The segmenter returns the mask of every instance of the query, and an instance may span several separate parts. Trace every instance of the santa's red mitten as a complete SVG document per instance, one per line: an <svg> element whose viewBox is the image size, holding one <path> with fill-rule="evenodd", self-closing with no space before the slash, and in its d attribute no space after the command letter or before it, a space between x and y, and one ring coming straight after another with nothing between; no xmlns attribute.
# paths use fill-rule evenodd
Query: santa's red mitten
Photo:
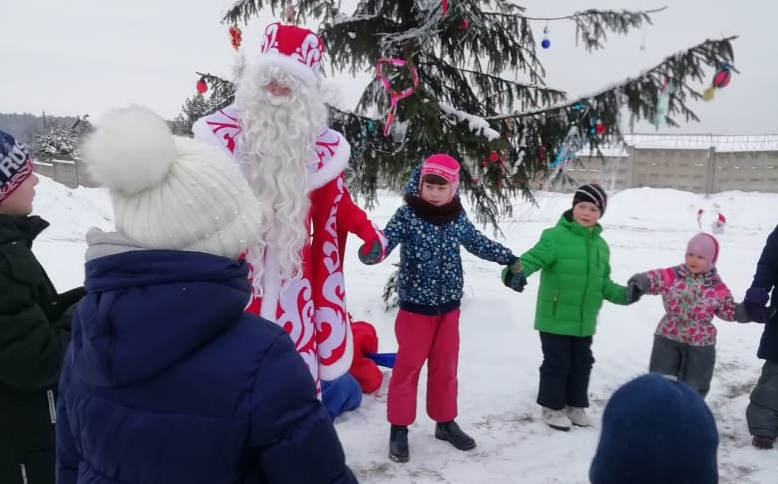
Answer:
<svg viewBox="0 0 778 484"><path fill-rule="evenodd" d="M366 353L373 353L377 351L378 345L377 335L374 327L368 323L363 321L357 321L351 323L354 345L354 358L349 372L359 383L364 393L372 393L379 389L383 379L383 375L375 362L363 355Z"/></svg>

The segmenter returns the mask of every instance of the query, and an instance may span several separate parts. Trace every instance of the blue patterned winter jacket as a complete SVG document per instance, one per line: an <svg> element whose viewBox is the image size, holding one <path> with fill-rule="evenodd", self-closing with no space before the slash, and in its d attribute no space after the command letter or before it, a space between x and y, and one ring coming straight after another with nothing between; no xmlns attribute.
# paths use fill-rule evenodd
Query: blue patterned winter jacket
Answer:
<svg viewBox="0 0 778 484"><path fill-rule="evenodd" d="M475 228L463 208L453 221L437 224L426 219L406 203L397 210L386 226L384 233L388 240L387 255L400 243L401 247L398 291L400 308L419 314L443 314L458 308L463 294L463 272L460 251L460 246L482 259L506 265L517 259L511 250L488 238ZM406 195L418 195L418 169L413 172L405 190Z"/></svg>

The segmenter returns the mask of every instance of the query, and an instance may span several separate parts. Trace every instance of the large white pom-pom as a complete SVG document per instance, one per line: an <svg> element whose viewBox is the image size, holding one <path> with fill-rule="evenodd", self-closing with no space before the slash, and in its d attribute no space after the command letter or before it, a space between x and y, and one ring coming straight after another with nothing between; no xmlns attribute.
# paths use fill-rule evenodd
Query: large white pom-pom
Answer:
<svg viewBox="0 0 778 484"><path fill-rule="evenodd" d="M176 159L176 144L169 127L163 119L147 107L133 106L129 108L114 110L106 115L97 126L96 130L87 138L81 150L90 175L95 182L113 191L128 195L134 194L159 183L165 178Z"/></svg>

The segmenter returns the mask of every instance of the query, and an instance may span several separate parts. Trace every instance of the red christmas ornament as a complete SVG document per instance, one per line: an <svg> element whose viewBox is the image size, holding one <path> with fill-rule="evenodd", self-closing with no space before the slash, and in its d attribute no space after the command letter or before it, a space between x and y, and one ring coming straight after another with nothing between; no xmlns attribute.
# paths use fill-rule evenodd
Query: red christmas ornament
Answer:
<svg viewBox="0 0 778 484"><path fill-rule="evenodd" d="M459 29L462 30L467 30L469 27L469 23L468 19L463 17L460 22L458 26Z"/></svg>
<svg viewBox="0 0 778 484"><path fill-rule="evenodd" d="M447 12L448 8L448 1L446 0L442 0L441 9L442 7L442 13L444 16Z"/></svg>
<svg viewBox="0 0 778 484"><path fill-rule="evenodd" d="M498 162L500 160L500 156L497 152L493 151L489 154L489 160L494 163Z"/></svg>
<svg viewBox="0 0 778 484"><path fill-rule="evenodd" d="M719 70L714 76L713 80L712 85L717 88L724 88L730 83L731 79L731 69L724 67Z"/></svg>
<svg viewBox="0 0 778 484"><path fill-rule="evenodd" d="M207 92L208 88L207 84L204 78L201 78L196 84L196 89L198 93L203 94Z"/></svg>
<svg viewBox="0 0 778 484"><path fill-rule="evenodd" d="M606 131L606 129L602 122L600 122L598 121L595 125L595 131L597 135L601 135L605 133Z"/></svg>
<svg viewBox="0 0 778 484"><path fill-rule="evenodd" d="M242 39L242 33L239 27L235 24L231 25L228 30L228 31L233 49L237 51L240 47Z"/></svg>

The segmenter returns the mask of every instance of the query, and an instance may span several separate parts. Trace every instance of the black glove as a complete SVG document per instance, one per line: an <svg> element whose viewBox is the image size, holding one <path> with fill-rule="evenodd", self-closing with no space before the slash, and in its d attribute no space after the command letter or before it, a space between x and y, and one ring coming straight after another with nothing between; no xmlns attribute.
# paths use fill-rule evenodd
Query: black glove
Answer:
<svg viewBox="0 0 778 484"><path fill-rule="evenodd" d="M742 304L749 320L760 323L765 323L770 319L770 315L768 312L767 304L769 300L769 295L766 289L757 286L753 286L748 289Z"/></svg>
<svg viewBox="0 0 778 484"><path fill-rule="evenodd" d="M361 262L367 265L371 265L376 264L381 256L382 250L381 244L378 240L374 240L370 246L363 244L360 248L358 252L358 256Z"/></svg>
<svg viewBox="0 0 778 484"><path fill-rule="evenodd" d="M632 276L627 283L627 303L631 304L638 301L641 297L641 296L647 292L650 286L650 281L646 273L640 273Z"/></svg>
<svg viewBox="0 0 778 484"><path fill-rule="evenodd" d="M78 302L86 295L86 291L84 285L70 290L58 295L57 300L57 304L60 304L66 307L68 307Z"/></svg>
<svg viewBox="0 0 778 484"><path fill-rule="evenodd" d="M513 263L503 269L501 276L504 284L508 287L517 292L522 292L527 284L527 279L525 275L519 259L516 259Z"/></svg>
<svg viewBox="0 0 778 484"><path fill-rule="evenodd" d="M51 320L57 320L72 306L78 303L86 294L86 289L82 286L70 290L58 295L52 305L51 311L49 312Z"/></svg>

